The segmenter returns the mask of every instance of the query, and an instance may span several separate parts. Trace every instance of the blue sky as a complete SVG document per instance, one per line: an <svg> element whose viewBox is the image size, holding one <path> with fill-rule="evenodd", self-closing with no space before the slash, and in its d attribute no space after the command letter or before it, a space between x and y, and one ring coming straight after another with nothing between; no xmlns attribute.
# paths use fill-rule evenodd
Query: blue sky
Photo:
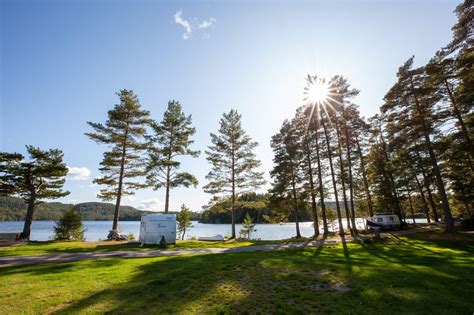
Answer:
<svg viewBox="0 0 474 315"><path fill-rule="evenodd" d="M302 104L304 79L308 73L326 76L340 74L347 77L352 86L362 91L356 100L366 118L376 113L386 92L394 82L397 68L413 54L417 65L423 64L452 37L450 29L456 20L453 11L459 1L170 1L129 1L93 0L49 1L0 0L0 150L24 152L25 143L45 148L59 148L64 151L66 164L74 168L76 174L69 176L66 187L72 193L61 201L77 202L96 200L99 187L92 185L92 179L100 175L97 169L105 147L93 142L82 134L89 130L86 121L105 122L107 111L117 103L115 92L123 88L134 89L143 107L151 111L153 118L160 120L169 99L180 101L186 113L192 114L197 131L194 148L204 151L209 142L209 133L217 131L219 119L223 112L235 108L243 115L243 127L260 145L256 151L267 177L272 165L272 154L269 143L271 135L277 132L283 120L292 116L296 107ZM199 159L183 159L183 169L194 173L200 181L198 188L171 190L171 209L177 209L184 202L196 211L211 197L202 191L209 165L202 154ZM163 207L164 191L141 190L132 198L125 199L124 204L157 210Z"/></svg>

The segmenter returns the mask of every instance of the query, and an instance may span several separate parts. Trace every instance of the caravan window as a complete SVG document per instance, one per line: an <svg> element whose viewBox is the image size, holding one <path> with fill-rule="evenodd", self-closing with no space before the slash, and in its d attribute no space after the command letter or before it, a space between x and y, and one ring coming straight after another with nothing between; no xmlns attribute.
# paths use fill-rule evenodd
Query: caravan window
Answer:
<svg viewBox="0 0 474 315"><path fill-rule="evenodd" d="M390 221L394 221L394 217L392 216L388 217L390 218Z"/></svg>
<svg viewBox="0 0 474 315"><path fill-rule="evenodd" d="M378 219L377 217L377 222L383 222L383 218L379 217Z"/></svg>

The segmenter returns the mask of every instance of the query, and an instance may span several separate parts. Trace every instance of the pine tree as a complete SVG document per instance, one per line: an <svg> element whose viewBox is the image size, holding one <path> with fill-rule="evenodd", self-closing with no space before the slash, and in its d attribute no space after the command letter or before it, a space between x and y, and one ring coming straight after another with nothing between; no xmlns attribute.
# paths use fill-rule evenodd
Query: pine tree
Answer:
<svg viewBox="0 0 474 315"><path fill-rule="evenodd" d="M260 165L260 161L256 159L253 149L259 144L253 141L246 133L242 127L241 120L241 116L236 110L232 110L228 113L224 113L220 121L220 127L217 134L211 133L211 140L212 144L206 152L208 161L213 167L206 177L209 183L203 187L205 192L215 195L231 195L232 231L232 238L236 238L235 225L235 205L237 196L252 189L256 189L264 184L263 173L256 170Z"/></svg>
<svg viewBox="0 0 474 315"><path fill-rule="evenodd" d="M345 108L351 105L349 99L353 98L359 94L358 90L352 88L345 78L337 74L336 76L332 77L329 83L329 91L328 102L331 106L334 119L334 124L336 131L336 137L338 146L338 150L340 171L339 178L341 183L345 210L347 222L347 226L351 231L351 233L356 233L355 220L355 213L353 197L352 161L350 151L351 149L350 144L348 123L349 117ZM351 212L350 214L346 192L346 182L349 187L349 193ZM346 147L346 160L343 159L343 145L342 141ZM348 173L346 174L344 166L347 165Z"/></svg>
<svg viewBox="0 0 474 315"><path fill-rule="evenodd" d="M381 108L382 112L390 114L396 119L395 125L409 124L413 132L413 137L412 142L416 143L419 139L423 140L429 155L439 194L442 204L446 225L447 232L454 232L454 226L446 192L445 185L434 148L432 136L437 134L437 129L442 120L439 116L434 107L439 100L439 95L434 93L434 89L427 79L425 68L423 67L413 69L413 63L414 57L410 57L399 69L397 76L398 80L385 97L386 103ZM403 114L408 119L401 119Z"/></svg>
<svg viewBox="0 0 474 315"><path fill-rule="evenodd" d="M331 147L331 139L327 125L328 122L330 122L330 117L326 111L326 116L321 118L321 122L325 136L325 140L327 148L327 153L329 162L331 178L332 179L333 191L336 204L336 212L338 220L339 226L339 233L342 238L344 235L344 231L342 221L340 206L339 202L338 191L335 177L335 173L333 163L333 150Z"/></svg>
<svg viewBox="0 0 474 315"><path fill-rule="evenodd" d="M319 235L319 222L316 198L317 190L316 191L317 185L314 178L318 176L315 172L314 161L318 158L314 156L313 144L314 146L313 135L312 120L310 107L305 107L301 108L298 108L294 121L297 129L302 138L302 148L304 159L304 163L302 163L302 168L307 177L305 177L305 188L303 189L308 190L311 201L311 210L313 217L314 238Z"/></svg>
<svg viewBox="0 0 474 315"><path fill-rule="evenodd" d="M241 231L240 229L239 234L244 235L246 235L246 238L250 240L251 233L256 232L255 225L251 217L247 211L243 221Z"/></svg>
<svg viewBox="0 0 474 315"><path fill-rule="evenodd" d="M149 155L147 169L147 182L156 190L165 186L165 213L169 212L169 201L170 189L182 186L188 187L192 185L196 186L199 182L193 175L187 172L177 172L182 164L176 159L181 156L190 156L195 158L199 156L200 152L191 150L189 147L194 141L190 139L195 132L195 128L192 127L192 120L190 115L186 116L183 112L180 103L176 101L169 101L167 110L165 111L163 120L159 123L153 122L151 125L154 133L150 138L151 145L149 149Z"/></svg>
<svg viewBox="0 0 474 315"><path fill-rule="evenodd" d="M446 51L438 51L438 52L430 61L426 67L427 79L430 85L434 88L436 93L440 96L443 103L449 103L452 110L452 116L455 117L461 135L464 139L466 145L471 156L471 165L474 158L474 147L468 127L465 122L464 114L469 115L469 106L463 106L465 107L460 109L458 97L462 97L464 93L459 90L466 90L461 86L463 82L458 79L455 64L455 60L446 55Z"/></svg>
<svg viewBox="0 0 474 315"><path fill-rule="evenodd" d="M280 199L284 201L291 200L295 217L296 233L297 238L301 237L299 225L299 218L298 214L299 202L302 198L302 193L304 190L303 183L305 177L301 167L304 162L302 147L302 134L298 132L295 121L291 121L285 120L280 129L279 133L273 136L271 142L271 146L274 152L274 166L270 174L273 180L271 192L273 195L273 199Z"/></svg>
<svg viewBox="0 0 474 315"><path fill-rule="evenodd" d="M116 94L120 97L120 103L115 105L114 109L108 111L108 119L105 124L88 122L95 132L86 133L87 136L98 143L109 145L109 150L104 152L102 161L99 170L103 173L102 177L94 179L94 183L106 186L106 188L100 190L98 197L106 201L115 200L115 208L112 229L116 233L118 226L118 220L121 201L122 196L133 195L136 189L144 188L146 186L139 182L133 182L131 179L145 175L144 167L145 165L142 153L147 147L144 137L146 133L146 126L151 122L148 111L142 109L137 96L130 90L125 89Z"/></svg>
<svg viewBox="0 0 474 315"><path fill-rule="evenodd" d="M193 227L192 225L191 218L192 214L188 207L184 204L181 207L181 211L177 213L176 218L177 223L178 227L178 235L181 236L181 239L184 240L185 234L189 229Z"/></svg>
<svg viewBox="0 0 474 315"><path fill-rule="evenodd" d="M353 137L355 144L356 155L358 156L359 162L360 167L359 168L360 174L362 178L363 188L366 199L367 206L368 210L368 215L373 217L373 206L372 197L367 176L367 170L364 151L363 150L363 146L361 143L367 136L370 132L370 127L360 115L357 109L353 106L349 107L349 111L353 111L354 113L350 115L353 118L349 121L352 127ZM366 147L364 144L364 149Z"/></svg>
<svg viewBox="0 0 474 315"><path fill-rule="evenodd" d="M70 206L68 210L67 210L56 224L54 228L55 232L55 237L54 235L55 240L60 240L73 241L71 240L80 241L84 241L84 228L82 223L80 214L75 210L73 206Z"/></svg>
<svg viewBox="0 0 474 315"><path fill-rule="evenodd" d="M21 235L22 238L29 239L31 231L31 225L33 220L33 216L36 206L41 203L46 199L54 199L66 196L70 192L62 190L68 170L63 160L63 155L62 151L57 149L43 150L33 146L26 146L29 157L28 161L20 153L12 153L0 152L0 194L21 197L28 205L23 231Z"/></svg>

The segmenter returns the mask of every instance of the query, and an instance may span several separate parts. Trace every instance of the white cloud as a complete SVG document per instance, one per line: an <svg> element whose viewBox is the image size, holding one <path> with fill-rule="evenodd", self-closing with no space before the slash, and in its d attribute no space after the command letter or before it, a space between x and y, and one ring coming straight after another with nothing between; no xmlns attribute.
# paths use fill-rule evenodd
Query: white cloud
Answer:
<svg viewBox="0 0 474 315"><path fill-rule="evenodd" d="M164 209L164 203L160 200L156 198L151 198L153 199L142 200L138 202L137 203L136 208L142 210L159 211L163 211Z"/></svg>
<svg viewBox="0 0 474 315"><path fill-rule="evenodd" d="M67 178L71 180L85 180L89 179L90 173L91 175L91 170L86 167L71 167L67 166L68 170Z"/></svg>
<svg viewBox="0 0 474 315"><path fill-rule="evenodd" d="M217 20L212 17L211 16L209 20L205 20L201 22L198 26L201 29L210 29L214 28L214 25L216 21Z"/></svg>
<svg viewBox="0 0 474 315"><path fill-rule="evenodd" d="M183 33L183 39L187 40L191 35L192 31L192 29L189 21L183 18L182 15L182 11L180 10L175 13L174 18L175 23L179 24L180 25L185 29L185 33Z"/></svg>
<svg viewBox="0 0 474 315"><path fill-rule="evenodd" d="M185 31L183 34L183 39L186 40L190 38L194 30L205 32L203 31L208 31L214 29L217 21L215 18L211 17L207 20L203 20L199 21L197 18L187 19L183 18L182 14L182 10L180 10L175 13L174 18L174 22L179 25L183 27ZM204 33L204 37L208 38L210 36L209 33Z"/></svg>

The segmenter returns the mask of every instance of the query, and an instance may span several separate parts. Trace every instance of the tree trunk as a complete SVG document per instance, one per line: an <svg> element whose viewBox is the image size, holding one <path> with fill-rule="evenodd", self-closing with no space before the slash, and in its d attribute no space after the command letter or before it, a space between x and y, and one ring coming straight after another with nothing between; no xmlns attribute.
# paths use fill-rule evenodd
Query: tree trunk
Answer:
<svg viewBox="0 0 474 315"><path fill-rule="evenodd" d="M402 208L400 204L400 202L397 191L394 178L391 169L390 169L388 173L391 186L392 186L392 192L395 200L396 208L396 213L399 218L399 219L401 223L402 217L401 218L402 213ZM390 165L390 160L387 152L386 145L382 132L382 128L380 126L380 131L379 133L383 148L384 156L387 164Z"/></svg>
<svg viewBox="0 0 474 315"><path fill-rule="evenodd" d="M441 201L445 218L446 224L446 230L449 234L454 232L454 225L445 189L443 179L442 180L440 169L438 165L436 157L434 153L429 135L425 134L425 140L427 144L428 150L432 164L434 172Z"/></svg>
<svg viewBox="0 0 474 315"><path fill-rule="evenodd" d="M324 120L325 119L321 119L322 124L326 140L327 147L328 151L328 155L329 161L332 180L335 198L336 204L336 209L338 218L339 228L339 233L341 237L344 236L344 231L342 223L341 214L338 196L336 182L335 177L332 160L332 155L330 146L329 137L326 126Z"/></svg>
<svg viewBox="0 0 474 315"><path fill-rule="evenodd" d="M301 238L300 230L299 226L298 209L298 203L297 199L296 186L294 178L293 177L292 184L293 197L294 207L295 220L296 232L296 238Z"/></svg>
<svg viewBox="0 0 474 315"><path fill-rule="evenodd" d="M420 169L423 179L423 184L424 184L428 194L428 199L430 203L432 210L435 222L439 222L439 218L437 213L436 206L434 200L429 183L427 174L426 173L423 165L423 161L417 144L415 144L415 152L419 161L420 165Z"/></svg>
<svg viewBox="0 0 474 315"><path fill-rule="evenodd" d="M316 201L316 195L314 187L313 174L311 155L310 148L308 142L306 142L306 147L308 170L309 179L310 187L311 203L313 218L314 235L316 238L319 234L319 226L317 210Z"/></svg>
<svg viewBox="0 0 474 315"><path fill-rule="evenodd" d="M231 238L234 239L236 238L235 221L235 195L235 161L234 150L232 150L232 172L231 176L232 184L232 203L231 220L232 228L231 235L232 233Z"/></svg>
<svg viewBox="0 0 474 315"><path fill-rule="evenodd" d="M453 110L453 112L456 117L457 118L460 125L461 133L462 133L467 145L471 156L471 160L473 160L474 158L474 147L470 138L469 133L463 119L461 114L457 106L457 104L448 83L446 79L444 81L446 89L448 93L451 103ZM472 168L472 164L471 162L471 166Z"/></svg>
<svg viewBox="0 0 474 315"><path fill-rule="evenodd" d="M409 190L408 189L408 194L409 204L412 216L413 223L414 227L416 225L415 220L415 216L413 206L411 195L411 191Z"/></svg>
<svg viewBox="0 0 474 315"><path fill-rule="evenodd" d="M35 209L36 197L36 193L33 189L33 191L31 191L30 197L28 201L27 213L26 214L23 231L20 238L29 240L31 232L31 227L33 219L33 214Z"/></svg>
<svg viewBox="0 0 474 315"><path fill-rule="evenodd" d="M165 209L164 213L167 214L169 210L169 203L170 185L170 170L171 172L169 165L167 168L166 182L165 197Z"/></svg>
<svg viewBox="0 0 474 315"><path fill-rule="evenodd" d="M353 233L357 234L357 229L355 221L356 217L355 213L354 198L353 184L352 169L352 162L349 137L349 132L347 122L346 120L344 124L345 129L346 151L348 165L349 179L349 193L351 213L351 223L353 231Z"/></svg>
<svg viewBox="0 0 474 315"><path fill-rule="evenodd" d="M29 190L30 194L28 201L27 213L26 214L23 231L21 234L21 238L29 240L31 232L31 227L33 219L33 215L35 208L36 199L37 197L36 193L36 188L33 183L33 180L31 172L31 165L27 166L28 171L25 178L26 184Z"/></svg>
<svg viewBox="0 0 474 315"><path fill-rule="evenodd" d="M323 223L323 234L326 235L329 233L326 214L326 209L325 204L323 186L322 175L322 171L320 157L319 147L318 130L316 130L315 133L315 137L316 153L318 169L318 178L319 186L318 188L320 196L321 204L321 211Z"/></svg>
<svg viewBox="0 0 474 315"><path fill-rule="evenodd" d="M427 222L430 223L429 208L428 204L425 197L423 190L423 188L416 175L414 175L414 177L416 181L418 189L419 190L421 199L426 212Z"/></svg>
<svg viewBox="0 0 474 315"><path fill-rule="evenodd" d="M171 166L167 165L166 181L165 202L165 213L166 215L169 211L169 198L170 192L171 170ZM169 164L171 162L172 154L172 153L174 129L172 126L170 132L169 145L169 150L167 156L167 160Z"/></svg>
<svg viewBox="0 0 474 315"><path fill-rule="evenodd" d="M118 226L119 211L121 202L121 199L123 187L123 181L125 164L126 148L128 133L128 128L126 128L125 131L124 138L122 144L122 152L120 168L119 181L116 201L114 213L114 217L112 229L113 231L117 232Z"/></svg>
<svg viewBox="0 0 474 315"><path fill-rule="evenodd" d="M342 153L342 149L340 137L340 133L338 119L339 118L335 117L335 123L337 140L338 148L338 153L340 165L341 180L343 197L344 206L347 224L347 228L352 232L352 230L350 222L350 217L348 205L346 192L345 181L344 177L345 177L343 162Z"/></svg>
<svg viewBox="0 0 474 315"><path fill-rule="evenodd" d="M357 136L355 137L359 156L361 163L361 169L364 185L365 192L367 200L368 207L369 213L369 217L373 217L373 205L368 183L367 176L365 168L365 164L364 159L360 145L359 141Z"/></svg>

